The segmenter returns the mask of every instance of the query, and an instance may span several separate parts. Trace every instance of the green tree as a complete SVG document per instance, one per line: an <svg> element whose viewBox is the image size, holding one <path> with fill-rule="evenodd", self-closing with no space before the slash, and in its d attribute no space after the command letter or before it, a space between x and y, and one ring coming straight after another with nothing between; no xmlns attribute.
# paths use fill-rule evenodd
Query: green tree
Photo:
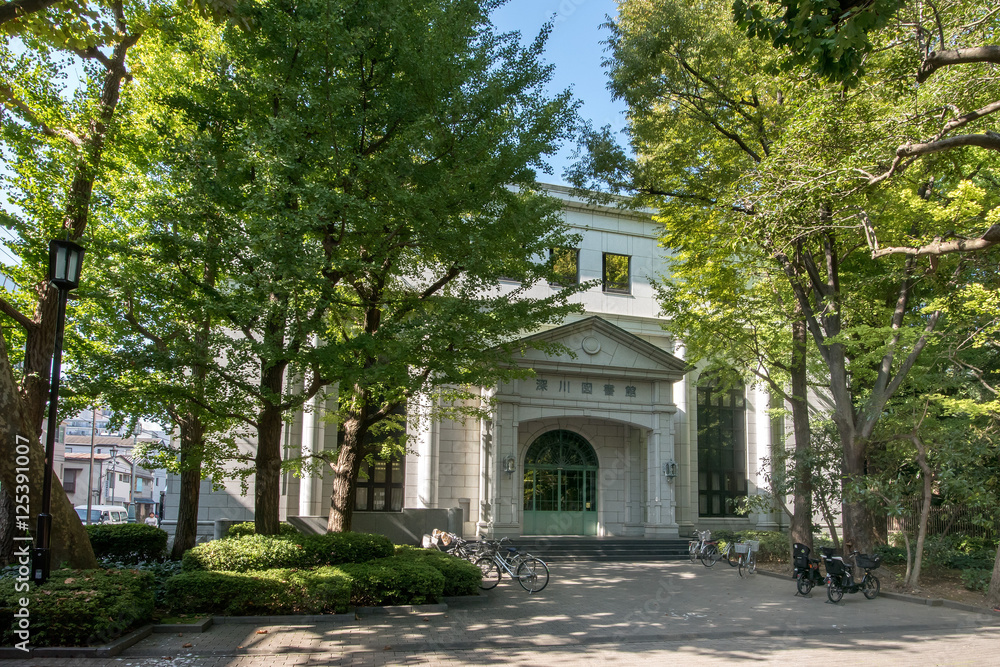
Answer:
<svg viewBox="0 0 1000 667"><path fill-rule="evenodd" d="M379 1L348 4L271 2L247 6L247 19L257 30L227 29L219 44L184 43L202 62L205 76L192 80L174 72L157 94L176 116L164 120L170 142L199 144L187 158L212 165L200 178L190 178L184 189L208 202L224 233L216 241L222 260L215 288L192 276L188 282L211 306L221 329L218 359L209 370L245 408L235 416L256 431L257 532L277 531L281 418L324 387L336 382L343 439L337 460L332 529L349 529L354 487L361 462L371 453L369 433L394 431L393 415L403 403L441 386L446 399L472 395L464 386L490 384L515 372L502 365L513 357L512 339L575 310L566 299L579 286L539 300L525 294L536 282L552 278L547 249L570 245L555 202L534 191L534 171L569 131L575 109L567 92L551 99L540 93L551 72L538 62L546 34L524 49L515 35L496 35L486 18L492 5L468 1L450 4L422 0L404 5ZM502 290L501 278L519 278L522 287ZM217 127L218 143L209 146L203 130ZM289 378L305 379L305 389L291 388Z"/></svg>

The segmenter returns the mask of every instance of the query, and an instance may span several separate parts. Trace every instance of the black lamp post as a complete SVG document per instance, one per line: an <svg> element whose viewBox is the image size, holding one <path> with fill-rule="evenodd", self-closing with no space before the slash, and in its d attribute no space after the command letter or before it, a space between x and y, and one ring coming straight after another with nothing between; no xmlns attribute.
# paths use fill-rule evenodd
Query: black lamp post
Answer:
<svg viewBox="0 0 1000 667"><path fill-rule="evenodd" d="M51 489L54 461L54 445L57 426L57 412L66 303L69 291L78 287L84 251L83 247L71 241L51 240L49 247L49 282L58 289L58 304L57 325L52 364L49 406L46 439L45 465L43 479L42 510L37 519L36 544L33 555L32 579L37 584L42 584L48 579L50 571L50 559L51 517L50 513Z"/></svg>

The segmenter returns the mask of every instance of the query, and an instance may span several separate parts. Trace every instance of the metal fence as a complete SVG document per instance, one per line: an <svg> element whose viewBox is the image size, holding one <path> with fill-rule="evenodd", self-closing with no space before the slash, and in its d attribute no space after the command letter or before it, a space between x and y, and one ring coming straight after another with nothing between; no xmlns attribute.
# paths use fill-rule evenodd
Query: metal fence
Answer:
<svg viewBox="0 0 1000 667"><path fill-rule="evenodd" d="M931 507L927 528L928 535L966 535L974 537L993 538L1000 532L1000 521L994 518L991 526L981 523L982 516L977 517L970 509L962 506ZM901 516L891 516L887 518L888 533L905 532L911 535L916 535L919 524L921 501L915 500L909 504Z"/></svg>

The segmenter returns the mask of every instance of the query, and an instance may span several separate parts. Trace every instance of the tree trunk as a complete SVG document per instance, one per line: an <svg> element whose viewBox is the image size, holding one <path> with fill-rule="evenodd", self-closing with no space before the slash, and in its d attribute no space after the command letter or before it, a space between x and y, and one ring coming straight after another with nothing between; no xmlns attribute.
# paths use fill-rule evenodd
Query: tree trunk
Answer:
<svg viewBox="0 0 1000 667"><path fill-rule="evenodd" d="M836 551L840 549L840 543L838 533L834 519L825 496L820 496L820 508L824 518L824 520L830 533L833 544L833 547Z"/></svg>
<svg viewBox="0 0 1000 667"><path fill-rule="evenodd" d="M30 527L34 528L34 520L42 506L42 482L45 463L45 454L34 427L27 419L27 412L15 383L4 341L0 331L0 484L14 492L16 515L29 517L25 525L14 525L19 533ZM72 507L58 477L53 475L50 493L52 522L51 533L51 562L54 569L65 563L74 568L87 569L97 568L97 563L86 530ZM28 504L27 511L22 513L21 496L27 496Z"/></svg>
<svg viewBox="0 0 1000 667"><path fill-rule="evenodd" d="M792 334L792 358L789 370L791 377L793 430L795 441L795 474L793 490L793 512L790 528L790 540L803 544L812 550L813 546L812 523L812 471L810 462L811 430L809 422L807 368L806 360L807 348L807 331L805 321L800 319L793 323Z"/></svg>
<svg viewBox="0 0 1000 667"><path fill-rule="evenodd" d="M351 530L358 475L365 456L364 441L368 428L365 423L366 419L366 406L358 410L351 410L343 425L343 441L340 447L336 464L333 468L334 479L327 530L331 532L346 532Z"/></svg>
<svg viewBox="0 0 1000 667"><path fill-rule="evenodd" d="M927 527L931 506L933 473L927 461L927 453L926 448L918 436L914 435L911 438L917 449L917 462L921 470L923 479L922 492L922 503L919 520L913 569L905 584L919 590L919 579L921 571L923 549L927 531Z"/></svg>
<svg viewBox="0 0 1000 667"><path fill-rule="evenodd" d="M14 563L14 541L16 516L13 497L7 490L6 484L0 487L0 566L6 566Z"/></svg>
<svg viewBox="0 0 1000 667"><path fill-rule="evenodd" d="M994 566L989 587L988 588L986 601L988 606L994 609L1000 608L1000 545L998 545Z"/></svg>
<svg viewBox="0 0 1000 667"><path fill-rule="evenodd" d="M180 490L178 504L178 515L171 555L172 560L180 560L183 556L184 552L196 545L197 537L197 523L198 519L204 438L204 427L197 415L191 414L188 418L180 423Z"/></svg>

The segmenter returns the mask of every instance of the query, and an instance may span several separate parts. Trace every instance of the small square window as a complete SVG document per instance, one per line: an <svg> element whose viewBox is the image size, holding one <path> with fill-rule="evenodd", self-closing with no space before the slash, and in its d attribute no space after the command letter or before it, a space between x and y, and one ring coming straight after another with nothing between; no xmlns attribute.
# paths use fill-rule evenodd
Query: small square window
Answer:
<svg viewBox="0 0 1000 667"><path fill-rule="evenodd" d="M606 292L630 294L630 256L607 253L603 253L603 290Z"/></svg>
<svg viewBox="0 0 1000 667"><path fill-rule="evenodd" d="M552 263L554 276L551 284L561 286L576 285L579 281L579 250L570 248L559 248L550 250L550 256Z"/></svg>

